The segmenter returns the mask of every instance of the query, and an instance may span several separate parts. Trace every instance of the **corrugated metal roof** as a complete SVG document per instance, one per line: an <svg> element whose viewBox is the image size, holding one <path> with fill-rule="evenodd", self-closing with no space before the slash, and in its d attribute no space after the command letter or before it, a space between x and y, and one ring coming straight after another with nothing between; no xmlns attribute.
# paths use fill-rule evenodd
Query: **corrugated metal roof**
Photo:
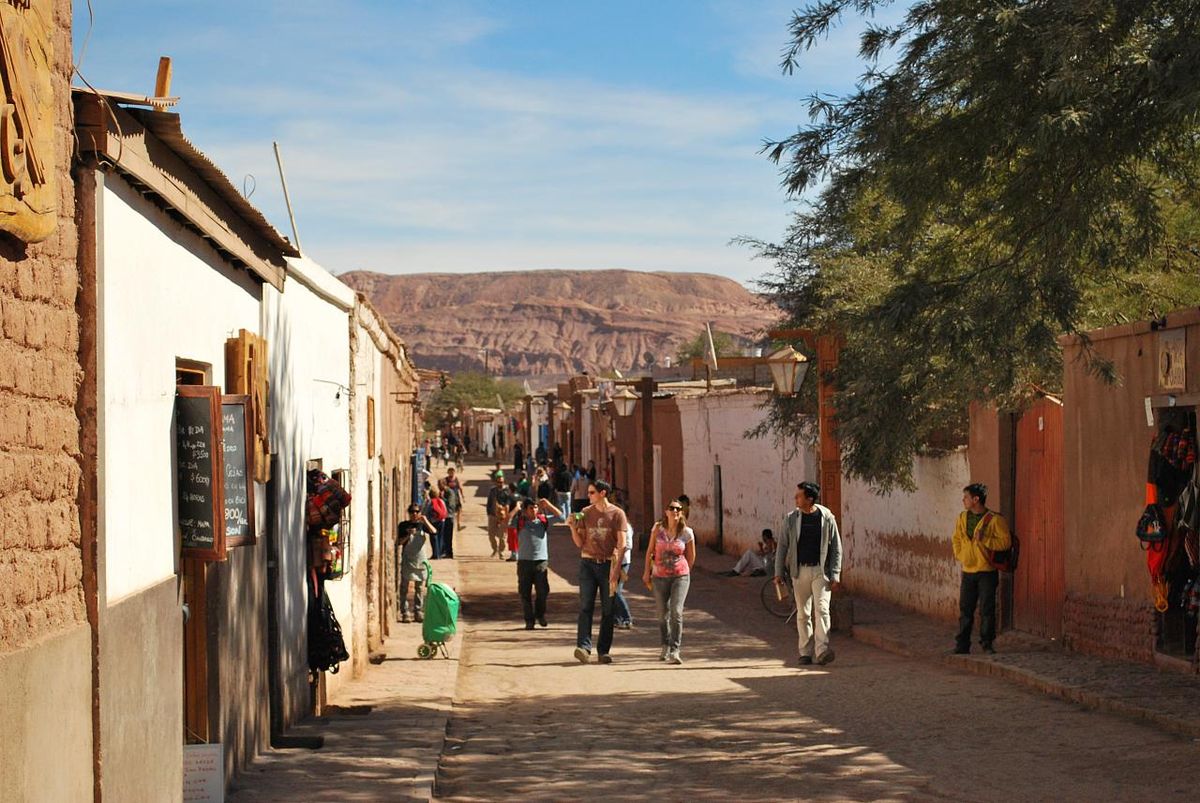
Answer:
<svg viewBox="0 0 1200 803"><path fill-rule="evenodd" d="M249 224L270 244L278 249L283 256L298 257L301 253L287 238L278 232L257 207L250 203L215 164L186 137L182 131L180 114L142 109L125 106L124 110L133 117L174 152L210 186L212 190Z"/></svg>

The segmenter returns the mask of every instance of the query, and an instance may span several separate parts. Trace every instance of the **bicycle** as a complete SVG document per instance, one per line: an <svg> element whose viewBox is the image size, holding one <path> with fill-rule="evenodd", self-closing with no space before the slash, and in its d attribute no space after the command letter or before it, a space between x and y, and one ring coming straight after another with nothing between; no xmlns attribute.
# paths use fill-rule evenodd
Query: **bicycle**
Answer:
<svg viewBox="0 0 1200 803"><path fill-rule="evenodd" d="M777 595L773 577L768 576L760 589L760 598L763 606L771 615L789 622L795 617L797 612L794 595L790 591L788 579L785 575L785 586L790 592L781 600Z"/></svg>

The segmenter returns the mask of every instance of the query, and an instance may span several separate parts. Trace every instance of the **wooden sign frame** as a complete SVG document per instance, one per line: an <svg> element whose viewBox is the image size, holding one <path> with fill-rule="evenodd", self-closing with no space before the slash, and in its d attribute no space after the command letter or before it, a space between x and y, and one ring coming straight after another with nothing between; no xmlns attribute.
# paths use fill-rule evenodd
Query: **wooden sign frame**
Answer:
<svg viewBox="0 0 1200 803"><path fill-rule="evenodd" d="M255 511L255 470L253 405L251 396L247 394L231 394L222 396L221 406L241 406L243 410L243 429L244 441L242 445L246 463L247 511L249 534L244 536L231 536L226 532L226 548L255 545L257 541L257 533ZM223 464L222 469L222 483L224 487L225 468ZM222 499L226 498L222 487Z"/></svg>
<svg viewBox="0 0 1200 803"><path fill-rule="evenodd" d="M179 540L182 557L210 561L223 561L227 559L227 547L225 535L224 500L224 470L220 388L213 386L177 386L177 397L203 399L209 403L211 427L209 445L212 458L212 488L213 546L205 548L187 546L184 542L182 529L176 516L176 535ZM178 421L173 434L178 438ZM176 452L176 465L180 457Z"/></svg>

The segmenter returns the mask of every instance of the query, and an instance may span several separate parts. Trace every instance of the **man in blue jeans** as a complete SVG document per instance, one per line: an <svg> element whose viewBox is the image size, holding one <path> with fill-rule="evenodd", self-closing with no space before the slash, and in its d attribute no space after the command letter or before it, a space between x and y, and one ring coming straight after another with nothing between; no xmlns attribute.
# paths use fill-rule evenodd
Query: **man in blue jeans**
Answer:
<svg viewBox="0 0 1200 803"><path fill-rule="evenodd" d="M582 663L589 662L592 650L592 630L596 595L599 591L601 606L601 624L597 648L600 664L612 663L610 652L613 638L614 620L612 589L617 586L625 546L627 521L624 511L608 501L612 487L602 479L588 483L589 505L571 517L569 523L573 542L581 551L579 577L580 609L577 632L577 646L573 655Z"/></svg>

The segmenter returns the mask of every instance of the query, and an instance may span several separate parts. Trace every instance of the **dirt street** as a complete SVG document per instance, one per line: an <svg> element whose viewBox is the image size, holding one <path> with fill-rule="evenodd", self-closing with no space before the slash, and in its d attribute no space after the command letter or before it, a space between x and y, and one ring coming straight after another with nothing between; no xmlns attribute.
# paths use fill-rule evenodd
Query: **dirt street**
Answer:
<svg viewBox="0 0 1200 803"><path fill-rule="evenodd" d="M564 526L552 534L550 628L525 631L517 598L514 564L489 559L482 504L487 487L484 466L468 466L467 528L456 541L464 616L460 668L445 748L436 773L435 794L450 799L723 798L855 800L922 799L973 800L1155 800L1192 798L1200 751L1192 741L1034 694L1005 683L895 656L834 634L835 662L827 667L796 667L795 629L769 617L759 604L760 579L716 577L732 561L701 548L686 610L682 667L660 664L652 599L637 580L631 599L636 629L616 632L612 665L580 664L572 657L577 609L577 553Z"/></svg>

